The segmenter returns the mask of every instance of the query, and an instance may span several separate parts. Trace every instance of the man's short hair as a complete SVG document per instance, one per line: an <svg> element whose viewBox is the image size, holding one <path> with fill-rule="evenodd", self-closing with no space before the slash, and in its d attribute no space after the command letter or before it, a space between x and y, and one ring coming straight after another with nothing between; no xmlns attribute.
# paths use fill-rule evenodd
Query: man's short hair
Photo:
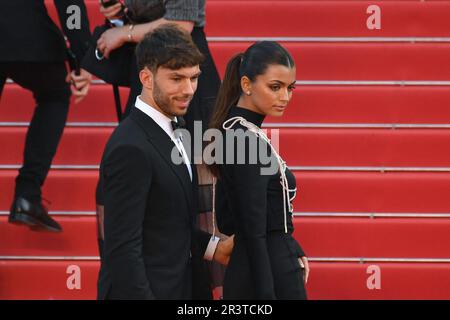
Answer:
<svg viewBox="0 0 450 320"><path fill-rule="evenodd" d="M204 59L203 55L192 40L191 35L173 23L170 23L161 25L145 35L144 39L137 45L136 52L137 64L140 71L146 67L155 72L159 67L163 67L175 70L186 67L192 67L200 64Z"/></svg>

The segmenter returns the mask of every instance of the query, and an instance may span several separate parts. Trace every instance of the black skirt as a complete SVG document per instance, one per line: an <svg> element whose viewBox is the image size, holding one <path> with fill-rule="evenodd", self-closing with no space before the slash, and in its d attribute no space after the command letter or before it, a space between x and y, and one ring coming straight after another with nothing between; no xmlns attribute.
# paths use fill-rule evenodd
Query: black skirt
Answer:
<svg viewBox="0 0 450 320"><path fill-rule="evenodd" d="M291 234L287 234L280 232L275 233L270 233L267 237L267 245L271 266L276 299L283 300L305 300L307 297L303 279L303 269L300 267L296 241ZM254 282L252 274L255 270L251 270L245 242L236 236L233 251L228 265L226 269L223 288L224 292L223 298L226 300L251 300L256 299L256 295L254 291Z"/></svg>

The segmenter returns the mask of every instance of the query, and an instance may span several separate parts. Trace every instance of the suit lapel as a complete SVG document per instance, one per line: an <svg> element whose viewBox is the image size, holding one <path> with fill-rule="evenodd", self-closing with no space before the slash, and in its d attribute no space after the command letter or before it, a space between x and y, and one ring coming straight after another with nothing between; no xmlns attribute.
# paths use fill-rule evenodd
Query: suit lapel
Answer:
<svg viewBox="0 0 450 320"><path fill-rule="evenodd" d="M168 164L179 180L183 188L186 199L190 209L193 210L193 182L190 177L189 173L184 162L178 165L173 163L171 159L171 154L174 147L177 151L175 144L162 128L151 118L138 109L134 107L130 115L139 125L145 132L150 142L154 145L155 149Z"/></svg>

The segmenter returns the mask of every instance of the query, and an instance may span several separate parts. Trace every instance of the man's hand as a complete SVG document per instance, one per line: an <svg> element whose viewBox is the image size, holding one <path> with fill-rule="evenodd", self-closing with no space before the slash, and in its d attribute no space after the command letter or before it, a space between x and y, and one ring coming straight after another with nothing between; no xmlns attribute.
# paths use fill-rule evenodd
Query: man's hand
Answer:
<svg viewBox="0 0 450 320"><path fill-rule="evenodd" d="M97 42L97 46L98 50L102 53L104 57L109 58L110 52L118 48L119 48L127 42L128 34L127 30L128 26L118 27L111 28L105 31L100 37Z"/></svg>
<svg viewBox="0 0 450 320"><path fill-rule="evenodd" d="M92 75L87 71L83 69L80 69L80 75L76 75L74 70L69 74L67 75L66 80L66 81L71 83L71 90L72 94L76 97L75 102L76 104L83 100L84 98L88 93L92 77Z"/></svg>
<svg viewBox="0 0 450 320"><path fill-rule="evenodd" d="M121 12L122 10L122 4L119 2L109 7L105 8L100 2L100 12L104 15L106 19L111 20L118 19L122 18L123 13Z"/></svg>
<svg viewBox="0 0 450 320"><path fill-rule="evenodd" d="M214 254L213 259L217 262L224 265L227 265L229 261L234 245L234 235L224 239L221 239L217 245L217 247Z"/></svg>

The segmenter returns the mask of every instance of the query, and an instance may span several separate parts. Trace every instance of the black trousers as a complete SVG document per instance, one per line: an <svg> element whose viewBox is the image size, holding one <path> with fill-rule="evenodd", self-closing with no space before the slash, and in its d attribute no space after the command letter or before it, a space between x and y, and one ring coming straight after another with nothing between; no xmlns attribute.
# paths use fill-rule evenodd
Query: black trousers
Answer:
<svg viewBox="0 0 450 320"><path fill-rule="evenodd" d="M31 91L36 102L36 108L27 132L22 166L16 179L15 196L21 196L33 202L41 200L41 188L46 178L63 132L67 118L70 99L70 86L64 81L67 74L64 62L0 62L0 97L6 78L10 78L20 86Z"/></svg>
<svg viewBox="0 0 450 320"><path fill-rule="evenodd" d="M276 299L283 300L305 300L307 297L303 279L303 272L298 261L298 253L296 248L295 239L289 234L285 234L281 231L276 233L267 234L267 245L270 261ZM225 273L223 289L223 293L224 300L252 300L257 298L255 291L255 285L252 274L256 271L251 269L248 256L247 248L242 238L237 233L234 240L235 242L231 257Z"/></svg>

